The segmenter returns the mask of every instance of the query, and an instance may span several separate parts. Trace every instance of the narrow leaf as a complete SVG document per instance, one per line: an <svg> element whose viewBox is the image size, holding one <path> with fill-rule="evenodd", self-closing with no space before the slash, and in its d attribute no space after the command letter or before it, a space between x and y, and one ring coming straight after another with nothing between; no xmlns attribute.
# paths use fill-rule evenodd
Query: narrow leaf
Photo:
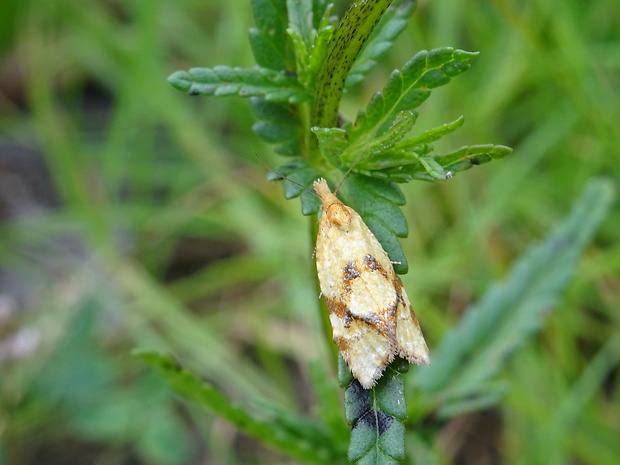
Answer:
<svg viewBox="0 0 620 465"><path fill-rule="evenodd" d="M349 89L361 82L364 78L374 67L377 63L378 59L391 47L396 39L404 29L408 20L415 8L416 2L409 0L392 1L392 5L388 8L375 28L357 58L347 77L345 84L345 90Z"/></svg>
<svg viewBox="0 0 620 465"><path fill-rule="evenodd" d="M449 170L454 173L460 171L466 170L474 166L486 163L494 159L500 159L512 153L512 148L500 145L494 145L488 144L484 145L466 146L452 153L444 155L440 155L436 157L436 161Z"/></svg>
<svg viewBox="0 0 620 465"><path fill-rule="evenodd" d="M282 72L260 67L246 68L217 66L213 68L193 68L188 71L178 71L169 76L168 80L172 86L183 92L187 92L191 95L200 95L227 96L236 95L244 97L260 96L269 101L296 103L307 100L309 96L296 79Z"/></svg>
<svg viewBox="0 0 620 465"><path fill-rule="evenodd" d="M267 446L298 459L315 463L329 463L333 460L337 460L337 456L328 438L321 434L314 424L307 421L304 428L299 423L295 424L289 419L288 423L281 420L283 415L281 411L276 419L260 418L247 410L233 403L211 385L202 381L194 374L182 368L170 357L149 351L136 350L134 355L156 369L167 381L173 390L190 400L197 403L217 415L227 420L242 432L259 440ZM304 431L312 433L305 435ZM298 418L297 422L303 421Z"/></svg>
<svg viewBox="0 0 620 465"><path fill-rule="evenodd" d="M496 388L492 384L493 378L499 374L510 355L541 327L544 318L551 308L556 305L575 269L579 257L607 212L613 198L613 187L608 180L595 179L589 183L581 197L577 201L570 215L541 243L530 248L517 262L504 282L494 284L478 303L469 309L460 325L448 333L433 351L433 365L419 370L416 383L423 392L434 397L442 406L440 412L444 416L455 411L465 411L467 401L470 409L476 408L477 400L495 396Z"/></svg>
<svg viewBox="0 0 620 465"><path fill-rule="evenodd" d="M352 3L331 36L317 76L312 110L311 121L312 126L325 127L337 127L338 108L344 85L345 80L360 50L372 32L382 15L390 4L392 0L375 0L373 1L357 1Z"/></svg>
<svg viewBox="0 0 620 465"><path fill-rule="evenodd" d="M409 145L407 141L403 146L399 144L392 150L387 150L379 155L360 163L361 167L357 171L361 174L397 182L408 182L415 179L429 181L444 180L456 173L493 160L503 158L512 152L511 148L499 145L484 145L468 146L446 155L424 156L433 150L432 145L428 144L417 145L406 149L401 148Z"/></svg>
<svg viewBox="0 0 620 465"><path fill-rule="evenodd" d="M405 137L411 130L415 124L417 119L417 113L409 111L398 112L395 118L391 122L391 126L379 136L373 139L364 152L365 156L360 162L360 169L365 168L364 158L379 155L383 152L392 148ZM345 158L345 163L354 163L356 154L352 151L350 151L342 156Z"/></svg>
<svg viewBox="0 0 620 465"><path fill-rule="evenodd" d="M331 15L333 4L330 3L324 10L324 14L317 26L317 33L313 44L309 52L308 63L308 70L299 70L301 74L299 75L300 82L307 88L312 90L315 86L315 80L325 58L328 45L335 28L333 23L335 20Z"/></svg>
<svg viewBox="0 0 620 465"><path fill-rule="evenodd" d="M462 116L456 120L438 127L430 129L416 136L410 138L404 143L398 145L398 149L406 150L411 147L419 146L419 145L436 141L459 128L466 122Z"/></svg>

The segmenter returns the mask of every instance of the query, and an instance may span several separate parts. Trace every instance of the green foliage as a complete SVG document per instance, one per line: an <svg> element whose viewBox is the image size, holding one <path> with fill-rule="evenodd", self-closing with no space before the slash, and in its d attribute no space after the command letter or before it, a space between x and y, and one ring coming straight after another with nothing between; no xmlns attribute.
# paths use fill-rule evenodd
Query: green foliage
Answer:
<svg viewBox="0 0 620 465"><path fill-rule="evenodd" d="M532 247L516 262L505 281L492 285L480 301L469 309L459 326L449 331L433 352L433 366L419 370L416 384L435 404L439 414L444 417L451 417L468 411L477 410L496 404L506 391L507 385L497 381L497 377L502 371L507 360L532 334L539 330L548 312L557 305L568 282L573 275L579 257L608 211L614 196L613 186L606 180L596 179L590 183L575 204L571 213L541 244Z"/></svg>
<svg viewBox="0 0 620 465"><path fill-rule="evenodd" d="M174 73L169 77L169 81L174 87L191 95L220 96L227 96L236 95L244 97L262 96L268 101L298 103L308 99L308 97L296 80L283 73L264 68L256 67L248 69L226 67L228 66L217 66L213 68L193 68L188 71L179 71Z"/></svg>
<svg viewBox="0 0 620 465"><path fill-rule="evenodd" d="M409 366L406 360L398 359L390 365L376 387L369 389L362 388L358 381L353 379L343 358L339 356L339 376L341 385L346 386L344 403L347 422L352 425L348 454L348 458L351 463L367 465L373 464L387 465L401 463L405 458L404 439L405 427L404 423L407 416L406 404L402 401L404 390L403 380L400 374L408 371Z"/></svg>
<svg viewBox="0 0 620 465"><path fill-rule="evenodd" d="M0 462L33 465L42 463L141 463L150 465L182 463L280 464L305 461L281 455L238 432L236 427L175 394L155 370L126 353L137 346L177 355L201 380L209 380L228 401L258 418L295 431L300 416L324 433L345 462L350 434L326 341L317 338L319 313L311 311L319 295L307 282L314 264L308 230L315 222L302 217L290 202L281 202L253 156L255 151L272 166L301 159L336 188L344 174L314 146L309 103L267 102L264 97L205 100L182 96L162 78L173 70L221 64L251 68L254 63L298 80L304 89L312 89L330 37L348 3L339 1L327 15L325 2L312 2L316 46L302 59L287 13L299 2L252 2L274 27L254 27L263 33L263 58L253 58L246 31L257 23L246 0L98 2L4 0L0 3L1 113L0 185ZM352 118L384 84L385 72L400 68L418 50L450 45L482 51L469 72L443 87L415 111L421 112L404 150L419 155L435 175L443 174L429 161L468 144L499 142L516 147L514 156L462 175L444 161L438 165L458 175L445 182L403 184L410 239L402 241L411 272L402 278L429 343L434 371L442 336L456 326L488 284L510 274L511 265L528 245L555 228L592 176L606 175L612 184L620 185L617 66L620 2L478 2L425 2L379 62L380 69L350 88L348 83L391 9L387 10L348 73L342 109ZM405 381L408 413L405 436L406 463L486 463L617 465L620 429L614 415L620 401L618 319L620 252L620 210L616 202L583 254L568 287L538 330L526 331L472 398L452 397L437 384L429 395L416 380L426 372L413 366ZM255 100L266 104L256 126L286 158L279 163L251 130ZM439 141L415 139L465 114L467 125ZM412 168L414 179L433 178L428 170ZM470 359L460 359L466 366L454 373L462 381ZM268 399L272 406L254 405L255 398ZM346 121L322 128L344 130ZM483 337L475 345L482 354L487 340ZM344 198L350 175L339 190Z"/></svg>
<svg viewBox="0 0 620 465"><path fill-rule="evenodd" d="M289 411L283 411L264 402L258 413L252 413L246 408L235 405L210 384L202 381L189 371L182 368L171 358L151 351L136 351L135 355L150 365L163 375L173 389L180 394L225 419L241 431L257 439L263 443L284 454L309 463L337 463L342 455L337 449L332 448L332 444L325 431L314 423L296 415Z"/></svg>
<svg viewBox="0 0 620 465"><path fill-rule="evenodd" d="M250 32L256 61L263 66L250 69L235 69L219 66L211 69L199 68L174 73L168 80L178 89L192 94L223 96L234 95L260 97L252 103L261 121L254 125L255 132L265 140L278 144L275 150L288 156L299 150L300 158L279 167L268 178L285 180L285 198L301 196L303 214L317 213L319 202L311 194L312 184L319 176L334 179L333 170L349 174L346 185L339 193L345 202L359 213L381 243L400 273L407 273L408 262L397 238L407 236L408 230L405 218L398 207L404 205L404 198L394 181L403 182L415 179L444 180L454 175L440 163L446 161L457 171L509 154L510 148L493 146L465 148L443 157L433 157L431 142L456 129L463 120L429 130L413 139L407 138L418 118L417 108L430 96L432 89L445 85L454 77L467 70L477 54L447 47L418 53L400 70L394 71L382 91L376 93L364 111L360 111L355 121L336 128L340 101L347 78L363 46L365 51L349 85L361 80L403 28L403 21L411 12L414 6L397 4L381 22L381 18L392 1L353 2L335 29L331 24L329 7L318 24L313 14L324 7L322 2L313 9L311 0L281 3L277 7L258 1L253 3L257 29ZM405 401L401 377L384 376L385 382L366 392L355 381L347 389L347 413L352 432L349 459L357 463L397 463L404 459L404 430ZM401 406L402 412L391 415L385 412L379 398ZM288 42L283 40L284 11L288 14ZM292 48L295 56L295 77L291 74L289 52ZM305 104L311 94L312 101Z"/></svg>
<svg viewBox="0 0 620 465"><path fill-rule="evenodd" d="M409 0L392 1L391 8L385 11L379 22L374 28L368 40L367 45L363 47L353 64L346 78L345 85L345 90L350 89L360 83L377 64L377 60L391 48L394 42L406 26L408 20L415 8L417 2Z"/></svg>
<svg viewBox="0 0 620 465"><path fill-rule="evenodd" d="M252 45L257 62L265 67L231 72L229 68L196 69L174 73L169 79L178 89L204 95L248 95L265 97L253 99L253 107L261 120L254 125L255 132L266 141L276 144L275 151L284 155L300 156L308 161L281 165L275 171L312 190L312 183L320 176L335 181L333 168L338 168L340 177L351 170L359 176L350 176L340 193L345 203L358 211L396 265L397 273L407 273L408 265L398 238L407 237L407 227L396 207L404 205L403 197L394 182L407 182L413 180L444 180L471 166L504 157L512 151L507 147L490 145L465 147L446 155L431 154L434 149L431 143L459 127L463 118L408 138L418 118L415 109L429 97L432 89L446 84L454 77L467 70L477 54L447 47L418 53L400 70L394 71L382 91L376 93L364 111L360 111L354 123L347 123L342 127L321 127L328 122L336 122L337 109L347 76L351 76L350 86L362 79L403 29L405 20L414 10L411 2L398 2L382 16L390 2L353 3L335 29L330 22L330 11L320 1L313 10L310 1L281 3L279 8L254 1L257 29L251 32L251 37L259 37L263 44L273 29L284 24L283 11L289 14L288 42L280 40L269 47ZM303 189L285 183L285 198L301 196L302 214L316 214L321 204ZM283 73L282 58L291 49L295 52L297 80ZM310 122L297 116L309 114L303 102L313 93ZM313 14L324 10L323 18L318 23ZM287 107L273 102L284 102L301 104ZM361 49L360 62L355 61ZM359 63L350 75L354 63ZM368 182L372 178L384 180ZM294 173L297 166L302 172Z"/></svg>

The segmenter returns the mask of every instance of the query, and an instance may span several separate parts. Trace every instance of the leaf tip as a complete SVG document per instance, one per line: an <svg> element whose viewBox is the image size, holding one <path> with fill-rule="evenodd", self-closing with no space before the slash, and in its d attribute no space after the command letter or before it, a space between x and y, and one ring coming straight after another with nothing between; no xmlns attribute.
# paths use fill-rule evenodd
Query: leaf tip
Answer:
<svg viewBox="0 0 620 465"><path fill-rule="evenodd" d="M173 73L168 77L168 82L175 88L180 91L187 92L190 90L192 83L190 74L186 71L177 71Z"/></svg>

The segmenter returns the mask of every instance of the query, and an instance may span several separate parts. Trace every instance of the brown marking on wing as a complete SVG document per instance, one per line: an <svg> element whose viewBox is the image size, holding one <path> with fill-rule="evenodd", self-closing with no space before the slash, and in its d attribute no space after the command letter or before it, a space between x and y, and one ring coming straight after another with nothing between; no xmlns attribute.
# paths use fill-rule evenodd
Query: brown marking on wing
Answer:
<svg viewBox="0 0 620 465"><path fill-rule="evenodd" d="M345 266L343 270L343 280L342 278L344 289L348 292L352 290L350 285L351 281L361 276L361 272L357 267L355 260L350 260Z"/></svg>
<svg viewBox="0 0 620 465"><path fill-rule="evenodd" d="M412 305L409 305L409 310L411 318L412 319L414 324L417 329L417 330L421 332L421 328L418 321L415 313L412 307Z"/></svg>
<svg viewBox="0 0 620 465"><path fill-rule="evenodd" d="M397 299L398 297L400 302L405 300L402 297L403 291L403 287L402 283L399 278L396 274L394 274L393 285L397 295Z"/></svg>
<svg viewBox="0 0 620 465"><path fill-rule="evenodd" d="M345 327L348 327L351 319L350 312L346 305L342 300L335 298L330 298L325 295L325 301L328 308L330 314L335 314L338 318L344 322Z"/></svg>
<svg viewBox="0 0 620 465"><path fill-rule="evenodd" d="M377 260L375 257L369 254L369 255L364 256L363 261L369 271L379 271L383 276L387 278L387 272L384 268Z"/></svg>
<svg viewBox="0 0 620 465"><path fill-rule="evenodd" d="M333 339L334 341L337 345L340 351L343 355L348 353L350 351L350 347L351 347L347 338L339 336L335 336Z"/></svg>

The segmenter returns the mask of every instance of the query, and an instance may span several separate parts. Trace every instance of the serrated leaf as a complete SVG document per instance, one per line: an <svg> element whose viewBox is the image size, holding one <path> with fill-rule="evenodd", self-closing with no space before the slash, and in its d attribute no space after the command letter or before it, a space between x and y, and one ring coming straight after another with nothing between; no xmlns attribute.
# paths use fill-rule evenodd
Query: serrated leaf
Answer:
<svg viewBox="0 0 620 465"><path fill-rule="evenodd" d="M383 248L393 262L395 271L399 274L406 274L408 270L408 263L398 238L408 236L408 230L406 220L398 207L404 205L405 200L398 186L394 183L357 174L350 174L343 184L341 194L346 204L360 214L366 224L381 244Z"/></svg>
<svg viewBox="0 0 620 465"><path fill-rule="evenodd" d="M375 387L368 389L363 389L357 380L353 380L345 390L345 413L348 423L352 425L348 456L350 462L358 464L397 464L402 462L405 456L404 441L405 428L403 423L406 417L406 406L404 394L404 387L401 372L390 368L391 364ZM340 363L346 364L339 355ZM399 359L396 364L401 364Z"/></svg>
<svg viewBox="0 0 620 465"><path fill-rule="evenodd" d="M581 197L577 200L569 216L549 234L543 242L530 248L515 264L506 279L491 286L479 302L469 309L460 325L449 332L433 351L433 365L417 371L416 385L427 395L434 397L442 406L439 414L445 416L455 411L462 412L476 407L482 399L497 398L493 380L502 370L510 355L541 327L544 317L559 300L574 271L580 255L609 209L614 195L613 185L607 180L595 179L589 183Z"/></svg>
<svg viewBox="0 0 620 465"><path fill-rule="evenodd" d="M392 229L390 225L386 224L380 217L374 215L363 218L366 224L379 241L393 263L395 272L398 274L406 274L408 271L408 264L407 259L402 249L400 242Z"/></svg>
<svg viewBox="0 0 620 465"><path fill-rule="evenodd" d="M233 403L210 384L202 381L193 373L179 366L177 362L170 357L152 351L134 350L134 355L157 370L166 380L172 389L178 393L228 421L242 432L259 440L266 445L281 452L301 460L317 463L328 463L332 460L337 460L337 456L328 439L319 433L314 424L306 422L307 429L315 431L313 435L308 436L297 434L301 427L291 428L291 423L286 424L281 421L283 415L276 421L266 420ZM296 421L303 421L298 417ZM315 439L312 443L308 439ZM290 418L295 415L291 413Z"/></svg>
<svg viewBox="0 0 620 465"><path fill-rule="evenodd" d="M396 196L387 197L392 193L402 194L399 189L395 184L378 180L369 181L367 177L356 175L352 175L347 178L345 186L341 189L348 199L348 203L364 218L374 216L380 218L385 224L389 224L395 236L400 237L407 237L408 231L406 220L399 207L403 205L404 198L400 197L395 203Z"/></svg>
<svg viewBox="0 0 620 465"><path fill-rule="evenodd" d="M446 84L450 79L466 70L477 54L447 47L418 53L403 67L402 71L397 70L392 73L384 89L373 96L365 111L361 111L349 133L355 139L363 139L358 143L363 146L372 138L379 128L385 127L400 111L416 109L430 94L432 88Z"/></svg>
<svg viewBox="0 0 620 465"><path fill-rule="evenodd" d="M251 28L249 32L250 42L257 64L263 67L278 71L285 70L293 71L294 57L286 32L288 21L286 0L252 0L252 7L256 28Z"/></svg>
<svg viewBox="0 0 620 465"><path fill-rule="evenodd" d="M400 1L394 1L390 7L385 12L356 59L346 79L345 86L345 90L350 89L363 80L376 64L378 59L390 48L397 37L406 27L407 21L415 9L416 1L402 0Z"/></svg>
<svg viewBox="0 0 620 465"><path fill-rule="evenodd" d="M439 180L446 180L448 177L447 172L443 168L434 158L430 157L421 157L417 157L426 172L433 178ZM452 173L449 174L452 176Z"/></svg>
<svg viewBox="0 0 620 465"><path fill-rule="evenodd" d="M252 107L259 121L253 125L254 132L260 137L275 144L274 149L276 153L287 156L299 156L301 152L300 143L300 135L301 129L299 119L294 107L289 104L273 102L267 102L264 98L258 97L252 97L250 100Z"/></svg>
<svg viewBox="0 0 620 465"><path fill-rule="evenodd" d="M298 31L289 28L287 32L291 40L295 54L296 60L296 66L295 66L297 77L301 85L306 88L309 88L313 77L312 75L310 63L310 54L308 45L305 43L303 38Z"/></svg>
<svg viewBox="0 0 620 465"><path fill-rule="evenodd" d="M168 80L173 87L190 95L225 96L235 95L243 97L252 97L256 96L263 97L269 101L296 103L306 101L310 97L296 79L282 72L260 67L247 68L220 66L210 68L193 68L188 71L178 71L169 76Z"/></svg>

